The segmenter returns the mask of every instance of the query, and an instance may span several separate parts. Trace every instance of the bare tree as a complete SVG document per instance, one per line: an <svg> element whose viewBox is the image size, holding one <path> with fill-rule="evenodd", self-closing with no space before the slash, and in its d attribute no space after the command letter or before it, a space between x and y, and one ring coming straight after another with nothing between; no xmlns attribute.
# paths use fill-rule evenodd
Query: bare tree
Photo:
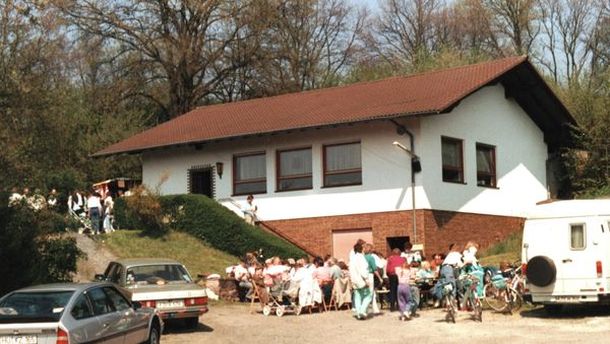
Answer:
<svg viewBox="0 0 610 344"><path fill-rule="evenodd" d="M273 6L266 9L268 25L263 36L262 48L255 69L258 86L265 94L275 94L331 86L339 83L347 68L353 61L360 48L358 42L363 30L366 12L347 5L346 0L278 0L272 2Z"/></svg>
<svg viewBox="0 0 610 344"><path fill-rule="evenodd" d="M569 85L579 82L584 70L589 66L587 62L591 59L592 49L591 39L595 37L596 22L601 14L600 7L601 2L596 0L541 0L540 7L542 31L543 32L542 43L543 50L540 59L541 63L552 75L556 82L565 82Z"/></svg>
<svg viewBox="0 0 610 344"><path fill-rule="evenodd" d="M475 56L489 56L496 57L504 55L497 36L492 26L493 15L489 9L484 6L480 0L461 0L452 4L449 15L442 20L450 26L450 38L448 42L450 46L455 47L458 51L467 52Z"/></svg>
<svg viewBox="0 0 610 344"><path fill-rule="evenodd" d="M386 0L381 3L381 9L375 25L374 36L378 43L378 52L387 62L396 67L403 65L416 65L420 56L425 56L430 54L434 45L435 23L435 18L439 13L444 4L442 0Z"/></svg>
<svg viewBox="0 0 610 344"><path fill-rule="evenodd" d="M130 56L138 66L146 68L146 83L154 86L138 90L137 95L145 97L157 103L170 118L186 112L205 101L207 97L215 92L219 84L238 67L228 61L229 45L238 38L248 39L238 34L246 24L242 22L240 16L244 8L248 6L248 1L210 0L206 1L194 0L161 0L115 1L94 0L78 1L57 1L57 5L73 20L74 25L87 34L97 36L115 44L117 56ZM164 94L159 92L160 87L153 87L159 83L163 83L163 88L168 91Z"/></svg>
<svg viewBox="0 0 610 344"><path fill-rule="evenodd" d="M529 54L536 37L539 32L537 21L538 14L536 12L537 8L536 4L538 0L485 0L486 7L489 8L493 16L494 30L499 34L507 38L511 47L512 52L520 55L525 54Z"/></svg>

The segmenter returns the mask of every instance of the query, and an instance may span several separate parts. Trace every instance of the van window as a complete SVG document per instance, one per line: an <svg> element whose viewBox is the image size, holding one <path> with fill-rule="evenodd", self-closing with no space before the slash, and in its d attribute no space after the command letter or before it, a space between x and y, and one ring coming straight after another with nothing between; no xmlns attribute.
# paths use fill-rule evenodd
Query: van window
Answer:
<svg viewBox="0 0 610 344"><path fill-rule="evenodd" d="M585 228L584 224L572 224L571 226L570 224L571 230L570 229L571 234L571 249L584 249L585 247Z"/></svg>

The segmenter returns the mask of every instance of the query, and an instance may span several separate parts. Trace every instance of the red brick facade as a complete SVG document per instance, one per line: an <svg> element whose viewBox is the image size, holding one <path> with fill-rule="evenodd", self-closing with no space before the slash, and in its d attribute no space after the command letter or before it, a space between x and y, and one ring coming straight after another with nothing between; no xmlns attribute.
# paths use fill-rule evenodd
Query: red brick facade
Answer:
<svg viewBox="0 0 610 344"><path fill-rule="evenodd" d="M372 229L373 243L378 251L387 252L389 248L386 239L390 237L409 237L411 242L424 244L425 253L446 252L449 244L454 243L460 246L473 239L484 248L507 237L511 233L523 230L524 218L433 210L417 210L417 239L414 239L412 227L412 211L402 211L347 215L271 221L266 221L265 225L274 231L278 232L287 239L296 243L310 252L321 256L333 253L332 231L363 229Z"/></svg>

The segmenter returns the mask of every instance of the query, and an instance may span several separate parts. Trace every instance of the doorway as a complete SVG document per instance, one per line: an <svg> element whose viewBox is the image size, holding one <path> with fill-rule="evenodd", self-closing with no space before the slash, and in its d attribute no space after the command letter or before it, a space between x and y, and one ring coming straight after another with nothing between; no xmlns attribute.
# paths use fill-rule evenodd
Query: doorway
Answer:
<svg viewBox="0 0 610 344"><path fill-rule="evenodd" d="M190 169L188 174L189 180L189 193L194 194L198 194L205 195L210 198L213 198L213 171L212 167L206 167L204 168Z"/></svg>
<svg viewBox="0 0 610 344"><path fill-rule="evenodd" d="M397 248L404 252L405 244L410 241L410 237L408 236L401 236L399 237L387 237L386 239L388 251L388 253L392 251L395 248Z"/></svg>

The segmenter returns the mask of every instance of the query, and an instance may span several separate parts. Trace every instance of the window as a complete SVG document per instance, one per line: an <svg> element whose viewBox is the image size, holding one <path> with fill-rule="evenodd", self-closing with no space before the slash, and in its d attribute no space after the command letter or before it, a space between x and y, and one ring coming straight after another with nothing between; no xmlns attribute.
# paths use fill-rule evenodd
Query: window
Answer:
<svg viewBox="0 0 610 344"><path fill-rule="evenodd" d="M477 185L487 187L496 187L496 170L495 151L495 147L493 146L477 143L476 146L477 172Z"/></svg>
<svg viewBox="0 0 610 344"><path fill-rule="evenodd" d="M94 314L99 315L110 313L116 311L108 298L101 288L96 288L88 291L87 293L90 299Z"/></svg>
<svg viewBox="0 0 610 344"><path fill-rule="evenodd" d="M277 172L278 177L277 184L278 191L312 189L312 152L311 148L303 148L305 149L300 149L281 151L277 152Z"/></svg>
<svg viewBox="0 0 610 344"><path fill-rule="evenodd" d="M87 318L93 316L93 313L90 306L88 301L85 295L80 295L72 309L71 314L76 320Z"/></svg>
<svg viewBox="0 0 610 344"><path fill-rule="evenodd" d="M106 294L110 299L114 307L117 311L121 311L130 308L130 305L128 301L120 294L114 289L113 288L106 287L104 290Z"/></svg>
<svg viewBox="0 0 610 344"><path fill-rule="evenodd" d="M570 235L571 249L579 250L585 248L585 228L584 224L574 224L570 225Z"/></svg>
<svg viewBox="0 0 610 344"><path fill-rule="evenodd" d="M234 156L233 173L234 179L234 194L237 195L253 194L266 193L266 156L264 152L244 155Z"/></svg>
<svg viewBox="0 0 610 344"><path fill-rule="evenodd" d="M442 175L443 181L447 182L464 183L463 162L463 157L462 140L445 137L442 137Z"/></svg>
<svg viewBox="0 0 610 344"><path fill-rule="evenodd" d="M323 171L324 173L324 187L328 187L352 185L358 185L362 184L361 153L361 143L355 143L332 145L328 145L323 147L324 163Z"/></svg>

